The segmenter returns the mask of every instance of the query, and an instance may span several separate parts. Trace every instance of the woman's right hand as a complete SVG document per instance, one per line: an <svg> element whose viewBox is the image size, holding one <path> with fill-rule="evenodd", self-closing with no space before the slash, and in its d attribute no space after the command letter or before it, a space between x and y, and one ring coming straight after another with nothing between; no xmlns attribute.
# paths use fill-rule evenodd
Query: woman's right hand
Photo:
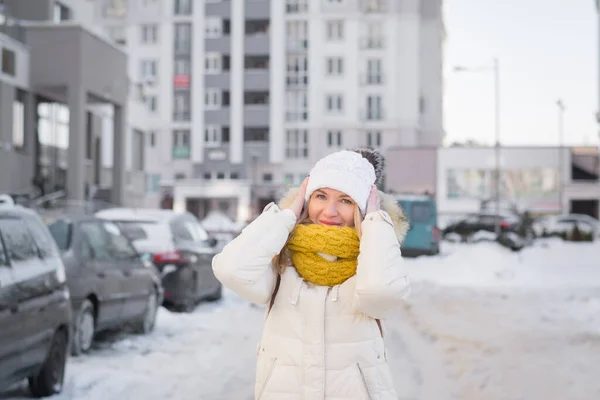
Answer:
<svg viewBox="0 0 600 400"><path fill-rule="evenodd" d="M309 177L306 177L302 183L296 197L293 202L288 209L292 210L296 216L297 222L302 212L305 202L305 198Z"/></svg>

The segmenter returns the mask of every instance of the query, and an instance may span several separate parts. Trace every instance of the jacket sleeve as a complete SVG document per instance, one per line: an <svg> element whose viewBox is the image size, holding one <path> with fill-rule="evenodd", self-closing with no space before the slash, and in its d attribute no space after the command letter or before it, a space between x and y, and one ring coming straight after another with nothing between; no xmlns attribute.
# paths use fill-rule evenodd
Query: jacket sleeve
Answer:
<svg viewBox="0 0 600 400"><path fill-rule="evenodd" d="M260 304L265 304L269 302L276 283L277 274L272 264L272 260L281 250L285 244L290 233L294 228L296 220L295 214L290 210L281 210L273 203L266 207L262 214L246 227L241 234L225 246L222 251L213 258L212 265L213 271L216 277L222 284L249 301Z"/></svg>
<svg viewBox="0 0 600 400"><path fill-rule="evenodd" d="M354 298L354 305L356 310L377 319L385 319L390 312L407 298L410 292L410 287L405 266L401 254L400 246L391 219L387 213L383 211L368 213L361 226L362 232L356 277L356 288Z"/></svg>

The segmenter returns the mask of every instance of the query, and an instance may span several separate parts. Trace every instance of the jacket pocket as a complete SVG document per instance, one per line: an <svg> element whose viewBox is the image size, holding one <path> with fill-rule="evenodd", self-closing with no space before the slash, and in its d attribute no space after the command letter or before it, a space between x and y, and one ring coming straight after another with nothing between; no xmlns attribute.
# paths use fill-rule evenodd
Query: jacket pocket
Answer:
<svg viewBox="0 0 600 400"><path fill-rule="evenodd" d="M265 379L262 385L262 387L258 396L257 400L261 400L264 394L268 384L269 383L276 366L277 362L277 358L274 358L272 361L268 371Z"/></svg>
<svg viewBox="0 0 600 400"><path fill-rule="evenodd" d="M370 389L368 382L361 366L360 363L356 363L357 368L366 393L369 400L374 400L374 398Z"/></svg>

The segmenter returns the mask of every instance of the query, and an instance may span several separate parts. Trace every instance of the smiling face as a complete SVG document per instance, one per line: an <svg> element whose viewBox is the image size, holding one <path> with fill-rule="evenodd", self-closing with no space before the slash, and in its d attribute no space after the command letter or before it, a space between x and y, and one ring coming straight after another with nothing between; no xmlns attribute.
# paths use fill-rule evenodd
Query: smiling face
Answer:
<svg viewBox="0 0 600 400"><path fill-rule="evenodd" d="M337 190L326 188L316 189L311 195L308 204L308 217L313 223L318 224L332 226L354 227L354 214L356 206L355 202L346 194Z"/></svg>

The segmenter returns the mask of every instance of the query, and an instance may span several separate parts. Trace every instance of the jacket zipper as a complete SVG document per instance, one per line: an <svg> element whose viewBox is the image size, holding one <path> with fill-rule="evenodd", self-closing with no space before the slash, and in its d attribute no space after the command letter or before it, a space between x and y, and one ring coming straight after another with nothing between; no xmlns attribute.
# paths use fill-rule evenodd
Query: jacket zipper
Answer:
<svg viewBox="0 0 600 400"><path fill-rule="evenodd" d="M368 386L367 381L364 374L361 366L360 363L358 363L356 364L362 379L363 384L367 394L369 400L373 400L373 396L372 396Z"/></svg>
<svg viewBox="0 0 600 400"><path fill-rule="evenodd" d="M274 371L276 362L277 362L277 358L273 359L273 360L267 376L259 394L258 399L259 400L263 397L264 393Z"/></svg>

